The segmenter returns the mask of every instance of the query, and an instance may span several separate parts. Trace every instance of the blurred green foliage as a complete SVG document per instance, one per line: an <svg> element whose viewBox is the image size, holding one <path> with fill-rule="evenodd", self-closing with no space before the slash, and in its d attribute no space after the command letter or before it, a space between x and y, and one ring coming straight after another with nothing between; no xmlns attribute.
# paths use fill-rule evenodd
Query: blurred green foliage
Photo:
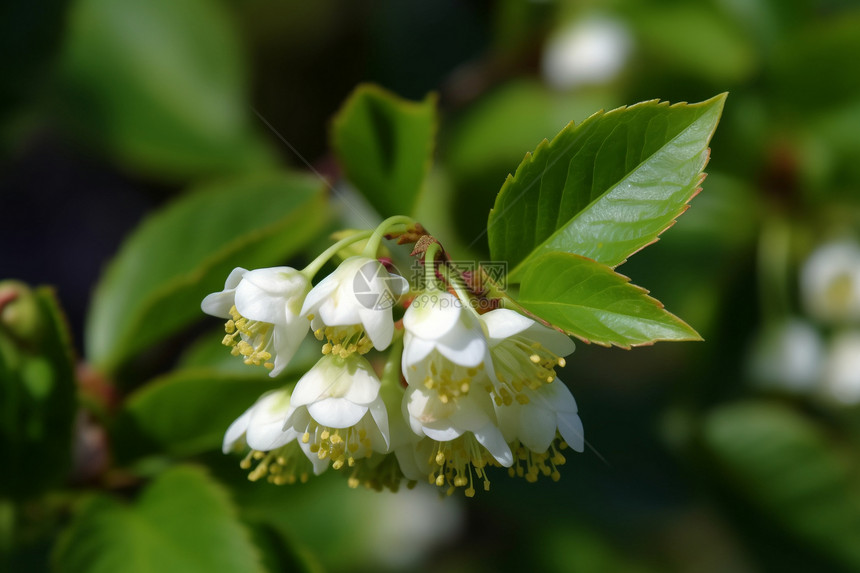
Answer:
<svg viewBox="0 0 860 573"><path fill-rule="evenodd" d="M87 181L54 182L51 155L43 167L40 143L46 139L92 171L118 173L154 202L171 201L132 232L99 282L85 327L86 338L72 341L53 293L39 287L19 300L33 307L24 316L4 301L0 313L0 569L14 572L328 570L767 571L858 570L860 409L828 395L828 365L820 366L804 392L781 385L779 372L764 386L748 368L760 333L793 317L807 322L825 349L841 331L860 328L817 318L804 304L799 277L810 254L831 238L860 240L860 73L860 9L851 0L749 0L565 2L285 2L73 0L42 3L11 2L0 9L5 74L0 75L0 150L3 166L0 213L61 242L76 228L39 228L39 210L66 209L71 222L110 219L96 201L85 203ZM380 213L392 195L408 207L423 184L415 210L452 252L479 259L489 255L484 223L505 178L538 143L597 111L645 100L696 101L730 91L701 193L662 240L619 268L703 334L705 341L623 351L580 345L561 374L577 398L592 450L567 460L560 483L494 482L492 491L467 503L349 490L336 478L288 487L249 484L233 459L217 454L224 427L270 384L267 378L210 360L206 342L187 352L202 295L217 289L229 268L284 264L313 252L329 228L358 225L325 183L297 170L307 162L336 185L337 170L325 143L336 111L358 82L369 79L415 102L438 91L438 148L428 177L429 158L381 178L369 147L351 159L340 151L341 167L358 186L380 183L366 197ZM573 27L610 21L630 43L615 73L596 79L584 76L590 56L570 57L578 78L564 88L547 76L548 40ZM9 214L5 201L22 200L14 175L29 158L39 164L37 187L55 185L64 201ZM432 522L408 539L387 528L405 514ZM3 255L2 279L19 257L59 264L20 245ZM435 131L431 99L410 107L422 131ZM370 121L399 135L397 109L381 109ZM331 147L350 130L343 114ZM76 347L90 368L75 370ZM268 133L254 109L280 134ZM76 274L81 260L62 261ZM795 349L773 359L788 364Z"/></svg>

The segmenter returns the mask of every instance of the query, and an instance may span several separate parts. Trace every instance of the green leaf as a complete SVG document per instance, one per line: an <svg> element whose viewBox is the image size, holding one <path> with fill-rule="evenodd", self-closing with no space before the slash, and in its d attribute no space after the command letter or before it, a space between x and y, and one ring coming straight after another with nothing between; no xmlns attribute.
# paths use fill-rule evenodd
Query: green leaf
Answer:
<svg viewBox="0 0 860 573"><path fill-rule="evenodd" d="M810 420L782 405L763 403L743 403L722 408L709 415L705 422L703 435L706 445L725 470L730 481L750 500L773 517L773 521L829 556L840 560L852 570L860 569L860 493L855 460L846 452L839 449L825 433Z"/></svg>
<svg viewBox="0 0 860 573"><path fill-rule="evenodd" d="M79 512L55 548L53 559L57 573L228 573L264 573L258 551L251 543L248 531L238 520L236 511L223 488L200 470L190 467L178 467L165 472L145 489L135 504L126 505L111 497L100 495L91 499Z"/></svg>
<svg viewBox="0 0 860 573"><path fill-rule="evenodd" d="M274 379L256 374L252 366L244 366L249 371L246 375L222 373L211 369L181 370L155 380L130 395L126 401L115 428L115 441L121 445L116 449L124 462L146 454L160 452L176 456L187 456L220 449L226 428L265 392L282 386L289 381L282 378ZM260 366L259 371L269 372Z"/></svg>
<svg viewBox="0 0 860 573"><path fill-rule="evenodd" d="M80 0L72 4L61 66L63 104L62 117L75 135L84 134L122 162L142 170L180 178L251 170L274 164L273 154L255 133L256 117L252 119L245 59L235 25L222 3L203 0L154 0L143 2L132 0Z"/></svg>
<svg viewBox="0 0 860 573"><path fill-rule="evenodd" d="M487 224L492 259L506 261L512 266L508 279L519 283L526 264L543 254L558 251L578 254L612 267L622 263L632 254L651 243L686 210L688 201L698 192L709 153L708 143L716 128L726 98L724 94L698 104L669 104L652 101L593 115L579 125L570 124L550 142L545 140L524 159L513 176L509 175L497 197Z"/></svg>
<svg viewBox="0 0 860 573"><path fill-rule="evenodd" d="M383 217L412 214L420 191L431 166L436 128L436 95L430 93L422 102L413 102L402 99L374 85L364 84L355 90L333 120L331 145L346 176Z"/></svg>
<svg viewBox="0 0 860 573"><path fill-rule="evenodd" d="M648 295L648 291L629 283L629 279L615 272L611 268L581 256L558 252L545 255L526 268L517 302L529 311L581 340L607 346L614 345L626 348L649 344L661 340L700 340L698 334L684 322L664 309L662 304Z"/></svg>
<svg viewBox="0 0 860 573"><path fill-rule="evenodd" d="M72 433L77 406L74 362L67 325L53 292L46 287L31 291L21 284L19 298L2 309L0 328L0 456L4 468L0 475L0 495L15 498L32 495L61 482L66 478L71 462ZM7 321L14 321L11 310L29 323L26 329L17 330ZM15 337L12 333L29 335L23 339Z"/></svg>
<svg viewBox="0 0 860 573"><path fill-rule="evenodd" d="M125 243L99 285L89 314L85 332L88 357L99 369L111 371L131 355L202 316L200 301L207 294L221 289L230 270L237 266L249 268L278 264L301 249L323 228L326 216L322 182L315 178L285 173L243 179L203 188L182 198L144 222Z"/></svg>

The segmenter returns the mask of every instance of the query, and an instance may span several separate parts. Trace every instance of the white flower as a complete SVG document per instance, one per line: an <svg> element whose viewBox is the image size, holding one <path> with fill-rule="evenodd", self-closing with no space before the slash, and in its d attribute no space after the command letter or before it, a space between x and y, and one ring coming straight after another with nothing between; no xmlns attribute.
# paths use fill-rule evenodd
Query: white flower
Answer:
<svg viewBox="0 0 860 573"><path fill-rule="evenodd" d="M249 469L254 461L258 463L248 477L253 481L267 475L270 482L277 484L292 483L298 480L307 482L309 471L319 474L327 468L327 461L315 460L308 461L296 441L298 434L293 428L285 428L285 422L296 409L291 404L291 387L285 387L264 394L236 420L230 425L225 434L222 448L224 453L249 446L251 450L240 465L245 469Z"/></svg>
<svg viewBox="0 0 860 573"><path fill-rule="evenodd" d="M572 353L576 347L573 342L567 335L542 325L514 311L506 309L495 309L479 317L487 332L494 371L499 385L494 397L497 406L513 404L514 399L520 403L527 403L530 395L524 389L536 390L552 382L555 378L555 366L565 367L564 357Z"/></svg>
<svg viewBox="0 0 860 573"><path fill-rule="evenodd" d="M860 245L853 241L844 241L827 243L815 250L806 261L802 269L800 286L806 308L811 315L820 320L836 322L860 321Z"/></svg>
<svg viewBox="0 0 860 573"><path fill-rule="evenodd" d="M818 384L825 359L825 345L820 333L811 323L798 318L788 318L765 327L756 337L753 344L749 365L751 376L763 386L776 387L795 392L808 392Z"/></svg>
<svg viewBox="0 0 860 573"><path fill-rule="evenodd" d="M228 277L223 291L211 294L204 298L201 305L203 311L210 315L229 319L225 326L226 334L222 343L231 347L234 355L242 355L246 364L263 365L271 370L270 375L274 377L284 369L295 353L305 335L307 326L299 312L310 287L308 279L300 272L289 267L276 267L248 271L242 268L235 268Z"/></svg>
<svg viewBox="0 0 860 573"><path fill-rule="evenodd" d="M477 391L445 401L436 392L421 385L408 387L403 400L403 413L416 436L427 437L414 445L414 460L419 472L427 476L430 482L439 486L448 485L450 494L457 487L467 486L466 496L474 496L473 473L484 482L485 489L489 489L489 480L484 469L488 465L511 466L514 457L496 421L489 393ZM408 457L411 451L400 449L398 459L405 463L404 473L409 477L414 470Z"/></svg>
<svg viewBox="0 0 860 573"><path fill-rule="evenodd" d="M854 405L860 402L860 331L852 330L840 332L833 339L826 365L825 374L825 389L830 395L841 403L847 405Z"/></svg>
<svg viewBox="0 0 860 573"><path fill-rule="evenodd" d="M485 386L491 388L494 377L487 343L478 319L465 309L457 298L446 292L428 292L418 296L408 308L403 318L404 334L403 374L410 386L420 386L435 392L443 403L468 394L472 386L479 380L486 382Z"/></svg>
<svg viewBox="0 0 860 573"><path fill-rule="evenodd" d="M309 458L313 460L331 460L334 468L339 469L346 464L352 466L358 458L369 457L373 452L384 453L388 451L390 440L387 412L380 396L381 383L367 360L356 354L351 354L344 358L330 354L322 357L298 382L291 398L291 403L295 410L286 421L286 426L292 428L299 436L298 442Z"/></svg>
<svg viewBox="0 0 860 573"><path fill-rule="evenodd" d="M606 18L593 16L561 29L550 37L544 49L542 61L542 72L548 83L554 87L561 89L575 88L585 84L601 83L610 80L623 68L631 48L630 33L620 22Z"/></svg>
<svg viewBox="0 0 860 573"><path fill-rule="evenodd" d="M557 481L560 477L557 467L565 462L564 456L559 452L568 446L578 452L584 451L584 434L576 403L567 386L560 379L533 390L525 388L521 391L529 398L527 402L495 407L499 422L506 440L511 443L516 457L516 463L510 474L526 478L530 482L534 482L541 473Z"/></svg>
<svg viewBox="0 0 860 573"><path fill-rule="evenodd" d="M318 339L328 338L328 342L322 352L338 354L343 358L354 352L366 353L373 347L382 351L390 344L394 330L392 308L402 294L408 290L408 282L398 275L390 274L378 260L356 255L347 259L333 272L312 288L300 312L311 321L311 328Z"/></svg>

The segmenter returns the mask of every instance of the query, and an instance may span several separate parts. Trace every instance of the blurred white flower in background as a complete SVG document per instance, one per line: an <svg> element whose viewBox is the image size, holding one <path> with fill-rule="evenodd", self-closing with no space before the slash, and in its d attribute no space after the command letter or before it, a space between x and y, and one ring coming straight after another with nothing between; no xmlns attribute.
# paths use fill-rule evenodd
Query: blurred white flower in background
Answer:
<svg viewBox="0 0 860 573"><path fill-rule="evenodd" d="M766 328L754 343L751 369L753 377L760 383L770 386L778 386L790 391L803 392L812 390L819 382L824 355L824 344L820 335L816 328L806 321L793 318Z"/></svg>
<svg viewBox="0 0 860 573"><path fill-rule="evenodd" d="M570 89L586 84L602 83L611 79L620 72L626 62L632 47L631 35L625 26L619 21L602 16L593 16L574 22L560 29L549 38L544 48L542 63L543 76L548 84L557 89Z"/></svg>
<svg viewBox="0 0 860 573"><path fill-rule="evenodd" d="M831 397L843 404L850 405L860 403L860 330L849 330L838 333L831 342L825 369L823 390Z"/></svg>
<svg viewBox="0 0 860 573"><path fill-rule="evenodd" d="M366 521L373 526L367 528L368 544L376 559L391 569L406 570L417 564L440 545L457 538L463 528L464 514L461 504L451 499L444 501L440 499L438 492L431 488L419 486L413 489L404 489L395 494L370 492L373 496L371 511L377 515Z"/></svg>
<svg viewBox="0 0 860 573"><path fill-rule="evenodd" d="M860 245L853 241L845 240L822 244L808 258L802 268L800 280L801 293L806 310L812 317L825 322L847 322L860 321Z"/></svg>

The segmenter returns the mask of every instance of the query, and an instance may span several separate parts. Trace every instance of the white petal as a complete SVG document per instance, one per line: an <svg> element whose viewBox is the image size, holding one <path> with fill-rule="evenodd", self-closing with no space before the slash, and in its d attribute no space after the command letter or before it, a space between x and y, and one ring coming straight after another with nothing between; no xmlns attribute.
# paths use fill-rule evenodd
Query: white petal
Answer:
<svg viewBox="0 0 860 573"><path fill-rule="evenodd" d="M288 300L283 294L263 289L253 282L245 280L240 283L236 290L235 304L239 313L248 319L273 324L284 324L286 320L285 308Z"/></svg>
<svg viewBox="0 0 860 573"><path fill-rule="evenodd" d="M235 292L232 290L209 294L201 301L201 308L203 312L209 315L221 318L230 318L230 309L234 306Z"/></svg>
<svg viewBox="0 0 860 573"><path fill-rule="evenodd" d="M557 417L558 421L558 430L565 442L575 451L580 452L584 452L584 430L581 420L577 414L573 413L560 412Z"/></svg>
<svg viewBox="0 0 860 573"><path fill-rule="evenodd" d="M533 407L529 404L520 409L520 420L518 436L521 442L529 449L537 453L546 452L556 435L557 425L556 417L552 412L539 407Z"/></svg>
<svg viewBox="0 0 860 573"><path fill-rule="evenodd" d="M457 329L453 329L445 339L437 342L437 350L447 359L457 364L467 367L474 367L484 362L489 363L488 356L488 345L480 331L469 331Z"/></svg>
<svg viewBox="0 0 860 573"><path fill-rule="evenodd" d="M578 410L576 402L568 387L560 379L556 379L551 383L543 385L537 390L528 393L530 400L552 411L576 413Z"/></svg>
<svg viewBox="0 0 860 573"><path fill-rule="evenodd" d="M286 367L299 348L307 333L307 327L305 319L299 317L298 319L285 325L275 325L273 333L273 338L272 342L274 349L273 353L274 357L273 363L274 367L268 376L275 377L281 373Z"/></svg>
<svg viewBox="0 0 860 573"><path fill-rule="evenodd" d="M333 355L326 355L317 362L298 382L292 396L293 404L297 406L310 404L316 401L331 398L342 398L355 403L366 405L378 398L380 383L368 361L360 356L352 355L345 360Z"/></svg>
<svg viewBox="0 0 860 573"><path fill-rule="evenodd" d="M325 471L329 466L330 458L327 456L320 460L318 453L312 452L310 450L310 443L304 443L299 438L298 442L301 449L308 460L312 463L314 475L319 475Z"/></svg>
<svg viewBox="0 0 860 573"><path fill-rule="evenodd" d="M378 450L374 445L374 449L383 453L388 451L391 443L390 437L387 411L382 400L376 400L369 406L369 410L374 422L380 433L384 441L385 446L385 450Z"/></svg>
<svg viewBox="0 0 860 573"><path fill-rule="evenodd" d="M500 429L504 437L506 442L511 442L518 438L519 433L520 417L522 406L515 402L510 405L496 407L496 418Z"/></svg>
<svg viewBox="0 0 860 573"><path fill-rule="evenodd" d="M290 404L290 393L286 390L268 392L260 398L254 406L246 435L246 441L251 448L262 451L268 451L284 445L296 437L296 432L290 428L285 430L285 423L294 409Z"/></svg>
<svg viewBox="0 0 860 573"><path fill-rule="evenodd" d="M500 430L491 422L484 427L474 432L475 437L480 444L484 446L503 467L510 467L513 462L513 455Z"/></svg>
<svg viewBox="0 0 860 573"><path fill-rule="evenodd" d="M466 430L474 431L485 426L488 422L492 423L485 406L489 404L489 394L483 393L486 398L482 403L481 397L473 395L478 392L476 388L476 391L466 396L458 398L454 401L456 406L454 410L448 417L451 423L459 428Z"/></svg>
<svg viewBox="0 0 860 573"><path fill-rule="evenodd" d="M358 423L367 412L369 407L362 405L358 405L342 398L328 398L308 404L307 408L309 413L317 423L321 425L339 429L351 427Z"/></svg>
<svg viewBox="0 0 860 573"><path fill-rule="evenodd" d="M436 347L434 341L429 341L416 337L407 331L404 335L404 352L402 360L404 377L408 375L406 374L407 368L421 363Z"/></svg>
<svg viewBox="0 0 860 573"><path fill-rule="evenodd" d="M558 356L567 356L574 352L575 348L574 342L565 334L535 322L522 336L528 339L538 342L547 349Z"/></svg>
<svg viewBox="0 0 860 573"><path fill-rule="evenodd" d="M230 452L235 444L237 444L242 437L246 433L254 406L252 406L230 425L225 433L222 445L222 450L225 454Z"/></svg>
<svg viewBox="0 0 860 573"><path fill-rule="evenodd" d="M414 481L427 479L427 472L421 471L416 461L416 456L415 445L410 442L395 449L394 452L401 470L406 478Z"/></svg>
<svg viewBox="0 0 860 573"><path fill-rule="evenodd" d="M519 334L525 331L535 323L535 321L509 309L496 309L481 315L481 320L487 328L488 335L491 339L500 340Z"/></svg>
<svg viewBox="0 0 860 573"><path fill-rule="evenodd" d="M463 434L466 430L459 429L452 426L443 426L441 425L437 428L433 428L426 425L423 428L424 434L431 439L441 442L449 441L457 438Z"/></svg>
<svg viewBox="0 0 860 573"><path fill-rule="evenodd" d="M381 310L373 309L359 308L358 313L361 323L374 346L378 350L383 350L389 346L393 337L394 327L391 308Z"/></svg>
<svg viewBox="0 0 860 573"><path fill-rule="evenodd" d="M444 336L458 324L462 310L460 300L445 291L438 293L425 293L417 296L405 313L403 323L406 330L425 340L436 340Z"/></svg>
<svg viewBox="0 0 860 573"><path fill-rule="evenodd" d="M320 305L336 290L338 285L336 281L329 275L312 288L307 295L301 309L300 315L307 316L312 313L316 313Z"/></svg>
<svg viewBox="0 0 860 573"><path fill-rule="evenodd" d="M399 299L404 294L409 291L409 284L407 280L401 276L394 273L389 274L390 279L388 285L396 299Z"/></svg>

